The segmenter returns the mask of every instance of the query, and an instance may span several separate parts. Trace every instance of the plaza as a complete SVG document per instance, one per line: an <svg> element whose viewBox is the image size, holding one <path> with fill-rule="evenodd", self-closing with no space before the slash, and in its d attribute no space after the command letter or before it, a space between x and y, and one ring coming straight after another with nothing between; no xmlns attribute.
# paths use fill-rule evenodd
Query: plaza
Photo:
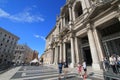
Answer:
<svg viewBox="0 0 120 80"><path fill-rule="evenodd" d="M2 74L0 74L0 80L58 80L58 76L59 76L57 67L56 67L52 65L47 65L43 66L19 66L11 69ZM74 69L68 70L67 77L65 80L82 80L84 79L79 76L78 75L76 69L77 68L72 68ZM90 76L85 80L103 80L103 78L102 78L92 77L92 75ZM64 73L62 73L62 75L61 80L64 80ZM91 71L90 73L92 73ZM102 77L102 75L100 76Z"/></svg>

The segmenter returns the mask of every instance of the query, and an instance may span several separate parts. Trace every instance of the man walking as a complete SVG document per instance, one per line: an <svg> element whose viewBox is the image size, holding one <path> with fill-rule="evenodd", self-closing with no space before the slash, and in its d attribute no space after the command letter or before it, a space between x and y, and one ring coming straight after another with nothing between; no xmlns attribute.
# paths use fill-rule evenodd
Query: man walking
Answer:
<svg viewBox="0 0 120 80"><path fill-rule="evenodd" d="M63 62L61 60L58 64L59 74L59 80L61 80L61 76L62 72Z"/></svg>

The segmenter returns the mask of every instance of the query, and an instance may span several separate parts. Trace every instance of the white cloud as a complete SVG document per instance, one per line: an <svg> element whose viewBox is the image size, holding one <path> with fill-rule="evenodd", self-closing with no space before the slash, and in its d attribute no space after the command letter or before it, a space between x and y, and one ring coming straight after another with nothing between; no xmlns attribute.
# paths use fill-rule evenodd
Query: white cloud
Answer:
<svg viewBox="0 0 120 80"><path fill-rule="evenodd" d="M38 35L33 35L35 36L33 37L40 38L40 36Z"/></svg>
<svg viewBox="0 0 120 80"><path fill-rule="evenodd" d="M0 17L6 18L10 16L10 14L1 9L0 10Z"/></svg>
<svg viewBox="0 0 120 80"><path fill-rule="evenodd" d="M39 37L45 41L46 40L45 37L41 36Z"/></svg>
<svg viewBox="0 0 120 80"><path fill-rule="evenodd" d="M41 22L39 21L43 22L44 20L44 18L40 15L33 15L30 11L30 9L26 9L26 10L20 13L15 14L13 15L8 13L0 8L0 18L4 18L12 20L12 21L25 22L31 23L36 22Z"/></svg>
<svg viewBox="0 0 120 80"><path fill-rule="evenodd" d="M46 40L44 36L42 36L35 34L34 36L35 38L39 38L45 41Z"/></svg>

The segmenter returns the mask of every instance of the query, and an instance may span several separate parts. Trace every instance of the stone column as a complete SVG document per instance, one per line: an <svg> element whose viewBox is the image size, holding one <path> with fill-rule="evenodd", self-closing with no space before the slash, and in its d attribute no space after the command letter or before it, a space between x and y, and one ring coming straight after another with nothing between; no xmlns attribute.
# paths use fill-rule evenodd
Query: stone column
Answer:
<svg viewBox="0 0 120 80"><path fill-rule="evenodd" d="M55 55L54 64L57 64L58 62L58 46L56 46L55 49Z"/></svg>
<svg viewBox="0 0 120 80"><path fill-rule="evenodd" d="M62 20L63 25L61 26L65 27L65 15L63 15Z"/></svg>
<svg viewBox="0 0 120 80"><path fill-rule="evenodd" d="M72 19L72 6L70 5L68 5L69 11L69 16L70 22L68 23L71 23Z"/></svg>
<svg viewBox="0 0 120 80"><path fill-rule="evenodd" d="M51 59L51 65L54 61L54 58L53 60L54 56L54 52L52 47L51 50L51 56L52 54Z"/></svg>
<svg viewBox="0 0 120 80"><path fill-rule="evenodd" d="M90 24L87 24L88 32L87 31L89 43L91 51L92 59L93 63L92 64L93 69L95 69L100 70L100 66L99 61L97 49L95 43L95 42L92 31Z"/></svg>
<svg viewBox="0 0 120 80"><path fill-rule="evenodd" d="M75 63L75 53L74 49L75 51L74 42L74 38L72 36L70 42L71 40L71 62L70 67L73 68Z"/></svg>
<svg viewBox="0 0 120 80"><path fill-rule="evenodd" d="M60 44L60 56L59 61L64 60L62 58L63 52L62 41Z"/></svg>
<svg viewBox="0 0 120 80"><path fill-rule="evenodd" d="M66 43L64 41L63 46L63 61L66 62Z"/></svg>
<svg viewBox="0 0 120 80"><path fill-rule="evenodd" d="M78 39L79 38L75 37L75 46L76 58L76 62L78 63L80 59L79 54L79 46Z"/></svg>
<svg viewBox="0 0 120 80"><path fill-rule="evenodd" d="M104 53L105 55L104 50L102 44L101 40L100 42L100 37L98 32L96 28L94 30L95 41L97 46L96 46L98 50L98 52L100 56L101 61L103 61Z"/></svg>
<svg viewBox="0 0 120 80"><path fill-rule="evenodd" d="M69 24L69 28L72 29L72 20L73 22L72 15L72 6L70 5L68 5L69 9L69 20L70 18Z"/></svg>
<svg viewBox="0 0 120 80"><path fill-rule="evenodd" d="M60 26L62 30L63 24L63 16L61 16L61 26Z"/></svg>
<svg viewBox="0 0 120 80"><path fill-rule="evenodd" d="M52 49L53 55L52 60L53 58L52 63L53 64L54 64L55 58L55 49L54 48Z"/></svg>

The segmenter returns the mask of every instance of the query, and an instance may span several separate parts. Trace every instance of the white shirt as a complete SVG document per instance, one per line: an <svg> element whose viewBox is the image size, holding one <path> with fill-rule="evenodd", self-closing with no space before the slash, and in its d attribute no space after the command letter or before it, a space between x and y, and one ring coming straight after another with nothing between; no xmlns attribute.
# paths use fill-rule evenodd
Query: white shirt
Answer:
<svg viewBox="0 0 120 80"><path fill-rule="evenodd" d="M86 69L86 62L83 62L83 68Z"/></svg>
<svg viewBox="0 0 120 80"><path fill-rule="evenodd" d="M111 57L109 58L110 62L110 65L115 65L116 63L116 58L115 57Z"/></svg>

